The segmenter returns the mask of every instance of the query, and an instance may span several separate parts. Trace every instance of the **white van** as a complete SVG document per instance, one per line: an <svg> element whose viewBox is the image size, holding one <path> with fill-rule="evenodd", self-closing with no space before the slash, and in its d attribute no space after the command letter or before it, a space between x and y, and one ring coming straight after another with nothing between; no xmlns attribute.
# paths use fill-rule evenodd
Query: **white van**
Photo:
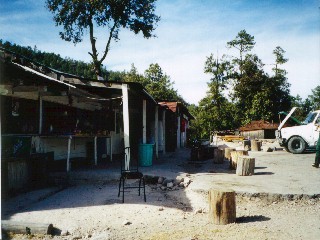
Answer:
<svg viewBox="0 0 320 240"><path fill-rule="evenodd" d="M315 147L318 141L319 133L317 130L317 125L320 125L320 109L309 113L305 120L298 126L287 127L283 127L284 125L297 108L298 107L294 107L279 126L275 133L277 139L280 145L288 151L292 153L297 154L304 152L307 147Z"/></svg>

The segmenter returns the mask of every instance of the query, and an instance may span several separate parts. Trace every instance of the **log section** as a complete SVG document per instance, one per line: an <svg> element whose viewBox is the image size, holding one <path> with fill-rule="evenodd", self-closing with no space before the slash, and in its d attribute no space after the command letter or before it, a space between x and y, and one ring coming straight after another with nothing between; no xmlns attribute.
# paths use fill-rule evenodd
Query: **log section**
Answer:
<svg viewBox="0 0 320 240"><path fill-rule="evenodd" d="M224 152L225 156L225 160L228 160L229 161L231 157L231 152L235 151L237 149L233 148L226 148L224 149L225 153Z"/></svg>
<svg viewBox="0 0 320 240"><path fill-rule="evenodd" d="M237 167L237 163L239 156L248 156L248 151L244 150L235 150L237 151L233 151L231 152L230 165L230 169L231 169L235 170Z"/></svg>
<svg viewBox="0 0 320 240"><path fill-rule="evenodd" d="M215 224L220 225L225 225L230 223L234 223L236 220L236 209L235 192L232 190L220 190L210 189L209 192L209 220Z"/></svg>
<svg viewBox="0 0 320 240"><path fill-rule="evenodd" d="M254 158L247 156L239 156L237 163L236 174L240 176L250 176L254 174L255 162L255 158Z"/></svg>
<svg viewBox="0 0 320 240"><path fill-rule="evenodd" d="M251 140L251 151L261 151L262 142L260 141L255 140Z"/></svg>
<svg viewBox="0 0 320 240"><path fill-rule="evenodd" d="M213 163L220 164L222 164L224 161L224 149L223 149L218 148L214 149L214 154Z"/></svg>

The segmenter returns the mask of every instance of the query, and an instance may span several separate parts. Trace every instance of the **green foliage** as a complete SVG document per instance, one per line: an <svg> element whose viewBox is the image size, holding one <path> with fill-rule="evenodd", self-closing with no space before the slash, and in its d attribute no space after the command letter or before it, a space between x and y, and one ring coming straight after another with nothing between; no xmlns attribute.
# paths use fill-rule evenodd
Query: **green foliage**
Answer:
<svg viewBox="0 0 320 240"><path fill-rule="evenodd" d="M285 70L281 69L278 68L278 66L283 64L287 62L289 60L285 58L284 57L285 51L279 46L278 46L274 49L273 54L274 54L276 59L275 60L275 68L273 68L273 72L274 71L276 76L278 75L282 75L282 76L286 75L287 72Z"/></svg>
<svg viewBox="0 0 320 240"><path fill-rule="evenodd" d="M310 104L314 111L315 110L319 110L320 108L320 85L319 85L314 89L312 91L312 95L309 95L310 100Z"/></svg>
<svg viewBox="0 0 320 240"><path fill-rule="evenodd" d="M238 61L239 65L242 66L243 54L248 52L252 50L255 44L254 40L254 36L252 36L245 31L247 30L241 30L238 34L234 40L227 42L227 47L230 48L235 48L239 50L240 55L240 59L235 59L233 60Z"/></svg>
<svg viewBox="0 0 320 240"><path fill-rule="evenodd" d="M278 112L282 111L286 111L290 108L291 102L290 93L289 89L290 85L287 81L285 70L279 68L278 66L288 61L284 56L285 51L280 47L278 46L273 52L275 56L275 69L274 67L275 76L270 76L264 72L263 67L264 65L257 55L247 53L242 60L241 50L242 53L250 51L254 47L253 37L245 33L239 34L236 38L238 42L242 43L242 46L234 45L240 52L240 59L236 59L232 62L235 65L233 69L239 69L240 72L235 71L233 75L234 87L231 94L232 98L235 102L236 109L240 109L237 112L241 126L254 120L259 120L278 121ZM229 44L230 47L234 46Z"/></svg>
<svg viewBox="0 0 320 240"><path fill-rule="evenodd" d="M54 16L53 18L57 26L62 26L63 30L60 34L60 36L63 40L72 42L76 44L82 41L84 34L88 31L92 48L92 52L88 52L91 56L96 75L101 77L101 66L109 51L111 42L112 40L119 41L119 32L121 28L125 28L137 34L141 31L145 38L149 38L153 36L152 33L160 17L154 13L156 0L94 0L86 1L82 0L78 1L72 0L46 0L46 7ZM105 46L105 49L100 59L96 47L96 38L94 35L94 31L95 27L104 28L108 34Z"/></svg>
<svg viewBox="0 0 320 240"><path fill-rule="evenodd" d="M159 64L155 63L156 64L150 64L149 68L145 70L144 75L138 73L137 68L132 64L131 69L125 76L124 80L128 82L137 82L141 84L145 87L148 92L158 101L178 101L183 103L187 105L187 104L184 100L177 92L173 87L174 83L167 74L165 74Z"/></svg>
<svg viewBox="0 0 320 240"><path fill-rule="evenodd" d="M151 93L154 98L160 101L162 100L173 101L175 100L177 95L177 91L173 89L173 86L174 82L171 82L171 80L169 76L164 73L163 72L160 66L156 63L157 64L150 64L149 68L146 70L144 75L146 80L147 80L147 85L146 83L145 87L149 93Z"/></svg>
<svg viewBox="0 0 320 240"><path fill-rule="evenodd" d="M59 54L43 52L38 50L36 46L33 48L29 46L25 47L14 44L7 41L0 40L0 46L15 53L23 56L28 58L33 61L63 72L79 76L86 78L91 79L95 78L95 73L94 73L92 64L83 62L68 58L62 58ZM106 68L102 67L102 74L106 79L108 75Z"/></svg>
<svg viewBox="0 0 320 240"><path fill-rule="evenodd" d="M210 81L208 84L208 91L206 95L199 103L199 107L192 106L189 109L196 118L193 122L192 126L193 134L199 138L208 138L211 132L215 131L235 129L254 120L278 121L278 112L283 111L288 111L291 107L291 98L289 89L290 85L287 81L285 70L279 67L288 61L284 56L285 51L279 46L273 51L275 58L274 76L270 76L263 70L264 64L258 56L250 53L255 44L254 37L243 30L238 33L234 40L227 42L227 48L236 48L239 52L239 57L232 57L224 56L220 59L215 58L212 54L207 58L205 63L204 72L211 75Z"/></svg>
<svg viewBox="0 0 320 240"><path fill-rule="evenodd" d="M292 104L291 108L294 107L298 107L294 113L294 117L298 119L299 121L303 121L309 112L312 110L310 105L310 101L311 100L307 99L305 101L299 96L301 95L297 95L295 96L291 96L291 104Z"/></svg>

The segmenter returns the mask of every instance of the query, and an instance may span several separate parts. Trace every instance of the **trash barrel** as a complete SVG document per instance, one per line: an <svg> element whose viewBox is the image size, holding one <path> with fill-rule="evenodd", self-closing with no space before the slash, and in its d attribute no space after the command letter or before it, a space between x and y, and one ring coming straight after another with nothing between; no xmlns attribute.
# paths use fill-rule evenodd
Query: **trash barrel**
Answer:
<svg viewBox="0 0 320 240"><path fill-rule="evenodd" d="M153 144L140 144L139 147L139 165L142 166L152 166L153 152Z"/></svg>

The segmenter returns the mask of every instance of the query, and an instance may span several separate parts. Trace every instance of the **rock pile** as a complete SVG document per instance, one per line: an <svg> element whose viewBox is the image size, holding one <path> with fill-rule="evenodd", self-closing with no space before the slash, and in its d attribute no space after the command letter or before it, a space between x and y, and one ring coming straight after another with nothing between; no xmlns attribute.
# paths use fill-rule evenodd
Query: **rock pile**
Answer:
<svg viewBox="0 0 320 240"><path fill-rule="evenodd" d="M160 190L164 191L169 190L179 190L179 189L188 187L191 182L192 182L190 178L188 177L183 177L179 176L175 178L177 179L172 179L161 177L159 177L157 182L156 186L151 189L156 190Z"/></svg>

